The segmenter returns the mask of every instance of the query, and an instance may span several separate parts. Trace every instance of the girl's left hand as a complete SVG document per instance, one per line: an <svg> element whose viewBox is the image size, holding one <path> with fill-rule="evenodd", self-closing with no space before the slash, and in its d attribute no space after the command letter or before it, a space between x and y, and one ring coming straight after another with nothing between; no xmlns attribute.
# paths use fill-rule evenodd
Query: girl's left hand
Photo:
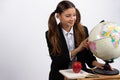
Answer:
<svg viewBox="0 0 120 80"><path fill-rule="evenodd" d="M93 61L92 65L93 63L93 66L96 66L97 68L104 69L104 65L106 64L100 63L97 61Z"/></svg>

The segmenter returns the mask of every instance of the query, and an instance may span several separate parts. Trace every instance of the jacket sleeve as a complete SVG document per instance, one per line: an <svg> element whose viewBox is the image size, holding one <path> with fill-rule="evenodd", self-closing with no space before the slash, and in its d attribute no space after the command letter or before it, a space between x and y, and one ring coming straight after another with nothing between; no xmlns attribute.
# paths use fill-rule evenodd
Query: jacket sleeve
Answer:
<svg viewBox="0 0 120 80"><path fill-rule="evenodd" d="M89 50L85 49L81 52L79 53L78 54L78 60L80 60L84 63L88 65L90 67L94 67L92 64L92 62L96 60L96 58L90 50L89 48ZM86 32L86 37L88 37L89 36L87 27L84 26L85 34Z"/></svg>

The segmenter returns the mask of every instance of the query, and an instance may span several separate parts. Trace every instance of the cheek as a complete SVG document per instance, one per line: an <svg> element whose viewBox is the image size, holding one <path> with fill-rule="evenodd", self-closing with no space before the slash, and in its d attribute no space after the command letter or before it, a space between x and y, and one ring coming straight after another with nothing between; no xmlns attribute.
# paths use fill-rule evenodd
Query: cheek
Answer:
<svg viewBox="0 0 120 80"><path fill-rule="evenodd" d="M61 22L66 23L70 20L68 19L62 19Z"/></svg>
<svg viewBox="0 0 120 80"><path fill-rule="evenodd" d="M76 17L74 17L75 22L76 21Z"/></svg>

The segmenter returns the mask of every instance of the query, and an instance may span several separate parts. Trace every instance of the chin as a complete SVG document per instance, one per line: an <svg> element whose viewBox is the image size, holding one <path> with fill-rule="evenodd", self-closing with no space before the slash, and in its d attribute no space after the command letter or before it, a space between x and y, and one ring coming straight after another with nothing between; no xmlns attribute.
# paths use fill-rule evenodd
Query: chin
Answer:
<svg viewBox="0 0 120 80"><path fill-rule="evenodd" d="M69 26L71 27L75 24L71 24Z"/></svg>

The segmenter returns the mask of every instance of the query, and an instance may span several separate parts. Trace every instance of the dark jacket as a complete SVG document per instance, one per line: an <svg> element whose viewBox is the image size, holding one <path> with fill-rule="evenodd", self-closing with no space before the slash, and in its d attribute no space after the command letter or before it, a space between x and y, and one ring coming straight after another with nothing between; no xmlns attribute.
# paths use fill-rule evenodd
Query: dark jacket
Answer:
<svg viewBox="0 0 120 80"><path fill-rule="evenodd" d="M49 75L49 80L64 80L64 76L59 73L59 70L66 69L68 69L69 62L71 61L69 55L69 53L65 39L63 34L62 31L61 27L59 25L59 28L60 36L59 41L60 39L59 44L62 51L62 55L56 56L50 54L52 50L52 49L54 46L53 44L52 46L47 36L48 34L48 30L46 33L46 38L49 51L49 55L50 55L52 61ZM82 69L86 71L87 70L86 65L86 64L90 67L94 67L92 65L92 61L96 60L96 59L93 55L90 50L85 50L87 49L83 50L83 51L78 53L77 56L77 61L80 61L82 64L83 68ZM86 37L88 37L88 31L86 27L84 27L85 31L87 35Z"/></svg>

